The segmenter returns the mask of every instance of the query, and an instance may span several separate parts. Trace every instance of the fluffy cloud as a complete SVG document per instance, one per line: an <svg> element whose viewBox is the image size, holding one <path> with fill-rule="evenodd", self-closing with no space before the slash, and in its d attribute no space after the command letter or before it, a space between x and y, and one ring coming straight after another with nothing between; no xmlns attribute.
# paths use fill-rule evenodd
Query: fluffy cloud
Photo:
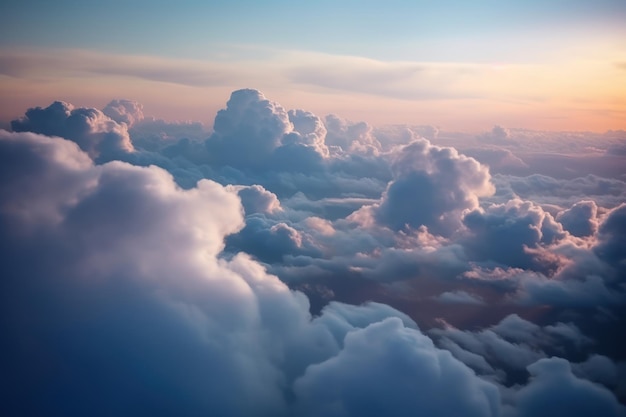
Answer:
<svg viewBox="0 0 626 417"><path fill-rule="evenodd" d="M582 201L575 204L571 207L558 213L556 220L560 222L567 231L573 235L581 237L593 235L597 230L598 226L597 213L597 204L592 200Z"/></svg>
<svg viewBox="0 0 626 417"><path fill-rule="evenodd" d="M319 364L311 366L295 384L296 394L303 397L301 415L363 416L384 413L388 415L408 416L417 414L440 415L495 416L499 414L499 395L495 386L479 379L468 369L455 360L449 352L436 349L427 337L405 329L399 319L391 318L346 336L344 349L337 356ZM420 382L410 383L411 375L420 374ZM382 384L370 385L366 381L386 381Z"/></svg>
<svg viewBox="0 0 626 417"><path fill-rule="evenodd" d="M131 100L121 99L113 100L106 105L102 112L107 116L118 123L124 123L130 127L144 119L143 106L139 103Z"/></svg>
<svg viewBox="0 0 626 417"><path fill-rule="evenodd" d="M488 169L473 159L460 154L454 149L435 146L425 139L418 139L396 150L392 155L391 169L393 174L393 180L389 183L378 204L366 208L362 213L352 216L356 220L372 217L374 221L396 230L425 226L434 233L448 235L460 227L463 211L477 209L479 202L479 197L491 195L494 191Z"/></svg>
<svg viewBox="0 0 626 417"><path fill-rule="evenodd" d="M291 110L288 112L290 121L293 125L293 130L298 134L296 138L293 139L313 148L321 155L325 157L329 156L329 151L326 145L326 136L327 130L323 122L319 117L309 111L299 110Z"/></svg>
<svg viewBox="0 0 626 417"><path fill-rule="evenodd" d="M515 314L511 314L502 319L499 323L479 331L464 331L449 325L431 330L430 334L434 336L438 345L450 350L454 356L477 372L497 380L504 379L509 375L508 383L519 382L514 379L519 377L519 372L538 360L551 354L562 354L569 350L573 349L580 352L591 343L574 324L561 322L551 325L542 327L526 320Z"/></svg>
<svg viewBox="0 0 626 417"><path fill-rule="evenodd" d="M264 213L271 214L282 210L280 202L275 194L268 191L259 185L253 185L251 186L227 186L232 190L236 191L240 198L245 211L246 215L257 213Z"/></svg>
<svg viewBox="0 0 626 417"><path fill-rule="evenodd" d="M286 110L281 106L268 100L259 91L247 89L233 92L226 108L217 113L214 124L214 132L207 144L214 163L229 164L235 166L257 166L275 150L281 143L282 136L291 130L291 124Z"/></svg>
<svg viewBox="0 0 626 417"><path fill-rule="evenodd" d="M381 148L381 144L373 134L373 128L365 122L359 122L355 123L342 119L335 115L328 115L325 119L325 123L327 127L326 144L337 151L344 152L353 152L376 153Z"/></svg>
<svg viewBox="0 0 626 417"><path fill-rule="evenodd" d="M509 130L499 125L495 125L492 130L483 134L478 136L478 139L490 143L499 143L505 141L511 141L511 134Z"/></svg>
<svg viewBox="0 0 626 417"><path fill-rule="evenodd" d="M67 103L58 101L45 108L38 107L29 109L23 118L12 121L11 126L14 131L39 133L52 136L59 136L74 141L93 158L104 160L110 160L123 153L130 152L134 150L126 127L115 122L99 110L92 108L75 108Z"/></svg>
<svg viewBox="0 0 626 417"><path fill-rule="evenodd" d="M256 90L246 89L233 92L225 109L218 111L214 124L214 132L206 143L210 156L211 163L217 165L228 165L236 169L251 170L269 169L280 171L298 171L315 169L321 162L322 157L327 156L328 152L324 144L324 131L317 117L308 112L294 111L290 114L279 104L266 99L262 93ZM291 119L295 120L297 127L295 131Z"/></svg>
<svg viewBox="0 0 626 417"><path fill-rule="evenodd" d="M542 256L543 252L533 251L543 244L550 244L565 236L562 226L540 207L528 201L511 200L505 204L489 206L486 210L478 209L466 214L463 219L463 223L469 230L471 235L464 239L464 246L472 259L483 261L493 261L512 267L544 270L554 268L553 261Z"/></svg>
<svg viewBox="0 0 626 417"><path fill-rule="evenodd" d="M612 210L600 226L599 231L599 243L595 248L595 252L599 257L617 268L621 272L626 271L626 202ZM623 274L621 280L619 281L623 282Z"/></svg>
<svg viewBox="0 0 626 417"><path fill-rule="evenodd" d="M572 374L570 364L565 360L558 358L545 358L529 366L528 370L532 376L530 384L519 391L515 396L517 411L514 415L524 417L565 415L572 416L586 416L594 414L606 416L624 416L626 411L609 391L588 381L579 379Z"/></svg>

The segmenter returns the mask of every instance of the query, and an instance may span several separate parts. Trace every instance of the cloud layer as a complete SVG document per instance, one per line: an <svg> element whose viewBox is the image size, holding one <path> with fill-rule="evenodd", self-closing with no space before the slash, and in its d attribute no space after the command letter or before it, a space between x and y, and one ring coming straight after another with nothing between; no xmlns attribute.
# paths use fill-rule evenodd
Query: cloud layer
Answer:
<svg viewBox="0 0 626 417"><path fill-rule="evenodd" d="M434 134L430 140L405 127L396 134L333 116L319 117L303 109L288 110L252 89L234 91L209 134L193 123L168 123L144 115L140 103L115 99L101 111L60 102L29 110L0 135L0 243L3 265L0 326L5 354L0 356L5 372L3 414L171 415L187 409L189 414L357 416L372 415L455 415L490 416L584 415L587 410L602 410L603 415L624 415L624 341L613 338L625 318L625 204L605 204L626 195L623 178L590 176L571 179L493 174L481 158L504 154L520 169L529 166L515 151L515 133L495 128L484 147L505 141L507 152L474 152L471 158ZM550 202L532 199L549 189L561 192ZM594 199L590 189L614 199Z"/></svg>

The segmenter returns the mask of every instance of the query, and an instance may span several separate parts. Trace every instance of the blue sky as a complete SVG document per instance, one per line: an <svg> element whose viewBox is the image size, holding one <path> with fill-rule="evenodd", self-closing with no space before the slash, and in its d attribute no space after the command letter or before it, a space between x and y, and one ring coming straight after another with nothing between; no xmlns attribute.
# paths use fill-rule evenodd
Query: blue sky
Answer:
<svg viewBox="0 0 626 417"><path fill-rule="evenodd" d="M18 46L101 48L109 51L195 57L211 55L215 44L253 44L279 48L357 55L380 59L399 60L410 58L437 60L495 59L503 49L497 47L515 39L538 42L576 33L581 37L596 34L625 33L620 27L626 18L626 3L622 1L483 1L473 2L451 1L389 1L384 4L374 1L328 1L306 2L280 1L190 1L173 3L160 1L104 2L66 0L58 2L36 1L3 2L4 15L11 18L2 25L2 46ZM456 41L462 48L464 40L476 41L473 52L453 47L446 51L428 50L419 47L423 43L451 45ZM416 42L418 48L410 48Z"/></svg>

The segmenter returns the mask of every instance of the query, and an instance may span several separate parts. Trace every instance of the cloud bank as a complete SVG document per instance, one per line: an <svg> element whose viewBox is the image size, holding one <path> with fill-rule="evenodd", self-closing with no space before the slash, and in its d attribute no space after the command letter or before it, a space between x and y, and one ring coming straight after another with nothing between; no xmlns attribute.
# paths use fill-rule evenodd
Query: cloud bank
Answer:
<svg viewBox="0 0 626 417"><path fill-rule="evenodd" d="M101 111L58 102L29 110L0 135L0 251L4 268L1 296L3 414L113 415L152 415L193 414L290 416L439 415L502 416L587 415L592 409L608 416L624 415L624 340L614 338L625 318L625 202L616 204L626 190L622 179L582 176L571 179L494 174L480 158L488 153L465 154L434 134L430 141L409 128L394 134L332 115L321 117L302 109L288 110L252 88L233 92L225 108L217 113L212 133L193 123L168 123L144 115L140 103L115 99ZM483 146L502 142L519 169L529 166L524 155L516 155L515 132L496 138L501 128ZM532 198L556 187L560 191L549 203ZM590 189L614 199L595 199Z"/></svg>

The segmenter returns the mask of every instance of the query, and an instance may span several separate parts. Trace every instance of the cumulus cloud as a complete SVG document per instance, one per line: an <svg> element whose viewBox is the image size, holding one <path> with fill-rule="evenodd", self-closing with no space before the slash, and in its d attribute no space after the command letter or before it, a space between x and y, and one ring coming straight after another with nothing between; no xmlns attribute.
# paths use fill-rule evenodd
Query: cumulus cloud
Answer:
<svg viewBox="0 0 626 417"><path fill-rule="evenodd" d="M540 207L528 201L511 200L505 204L489 206L486 210L476 209L466 214L463 219L464 224L470 232L469 236L464 239L464 246L472 259L483 261L492 261L516 268L528 268L543 270L554 268L553 261L542 256L542 252L532 251L543 244L550 244L565 236L562 226L554 220L552 216Z"/></svg>
<svg viewBox="0 0 626 417"><path fill-rule="evenodd" d="M111 119L98 109L90 108L75 108L67 103L58 101L45 108L38 107L29 109L24 117L11 121L11 128L17 132L32 132L52 136L59 136L74 141L93 158L105 160L110 160L121 153L132 152L134 149L126 128Z"/></svg>
<svg viewBox="0 0 626 417"><path fill-rule="evenodd" d="M558 358L547 358L538 361L527 368L532 376L532 381L515 395L517 410L516 416L552 416L556 415L583 416L595 414L607 416L625 416L626 410L617 401L609 390L585 380L581 380L572 374L570 364L565 360Z"/></svg>
<svg viewBox="0 0 626 417"><path fill-rule="evenodd" d="M626 203L613 209L599 227L599 242L595 249L595 253L602 259L612 265L616 266L620 272L626 271Z"/></svg>
<svg viewBox="0 0 626 417"><path fill-rule="evenodd" d="M598 226L597 211L598 209L596 203L592 200L577 202L571 207L558 213L555 219L560 222L567 231L573 235L579 237L590 236L596 233Z"/></svg>
<svg viewBox="0 0 626 417"><path fill-rule="evenodd" d="M237 192L240 198L245 211L246 215L257 213L264 213L271 214L282 210L280 202L275 194L268 191L259 185L253 185L251 186L229 186L229 188Z"/></svg>
<svg viewBox="0 0 626 417"><path fill-rule="evenodd" d="M333 149L348 152L355 152L376 153L381 147L380 143L373 133L373 127L364 122L358 122L356 123L345 120L335 115L328 115L325 119L325 123L327 127L326 144Z"/></svg>
<svg viewBox="0 0 626 417"><path fill-rule="evenodd" d="M353 219L366 221L369 216L374 221L396 230L425 226L435 233L448 235L460 227L463 211L475 209L479 206L479 197L491 195L494 191L488 169L473 159L459 153L454 149L435 146L425 139L416 139L411 143L396 150L392 155L391 169L393 174L393 180L389 183L378 204L366 208L360 213L355 213Z"/></svg>
<svg viewBox="0 0 626 417"><path fill-rule="evenodd" d="M483 134L478 136L478 139L490 143L499 143L505 141L511 141L511 135L509 130L499 125L495 125L492 130Z"/></svg>
<svg viewBox="0 0 626 417"><path fill-rule="evenodd" d="M458 359L479 373L491 379L501 381L510 385L523 381L520 372L538 360L553 354L563 354L572 349L580 353L587 346L591 343L574 324L559 322L553 325L541 326L524 319L516 314L510 314L496 324L478 331L462 330L445 323L443 328L437 328L430 330L438 345L449 350Z"/></svg>
<svg viewBox="0 0 626 417"><path fill-rule="evenodd" d="M468 369L455 360L449 352L436 349L430 339L418 333L405 330L399 319L391 318L348 335L345 339L345 346L339 355L324 362L310 367L295 385L296 394L303 397L301 415L322 415L355 416L371 415L383 412L390 415L406 416L418 414L428 414L480 416L495 416L499 414L499 395L495 386L479 379ZM405 383L418 373L422 376L419 383ZM368 385L365 381L385 381L385 384Z"/></svg>
<svg viewBox="0 0 626 417"><path fill-rule="evenodd" d="M113 100L106 105L102 112L107 116L118 123L124 123L129 127L133 126L134 124L143 120L144 119L143 106L139 103L131 100L121 99Z"/></svg>

